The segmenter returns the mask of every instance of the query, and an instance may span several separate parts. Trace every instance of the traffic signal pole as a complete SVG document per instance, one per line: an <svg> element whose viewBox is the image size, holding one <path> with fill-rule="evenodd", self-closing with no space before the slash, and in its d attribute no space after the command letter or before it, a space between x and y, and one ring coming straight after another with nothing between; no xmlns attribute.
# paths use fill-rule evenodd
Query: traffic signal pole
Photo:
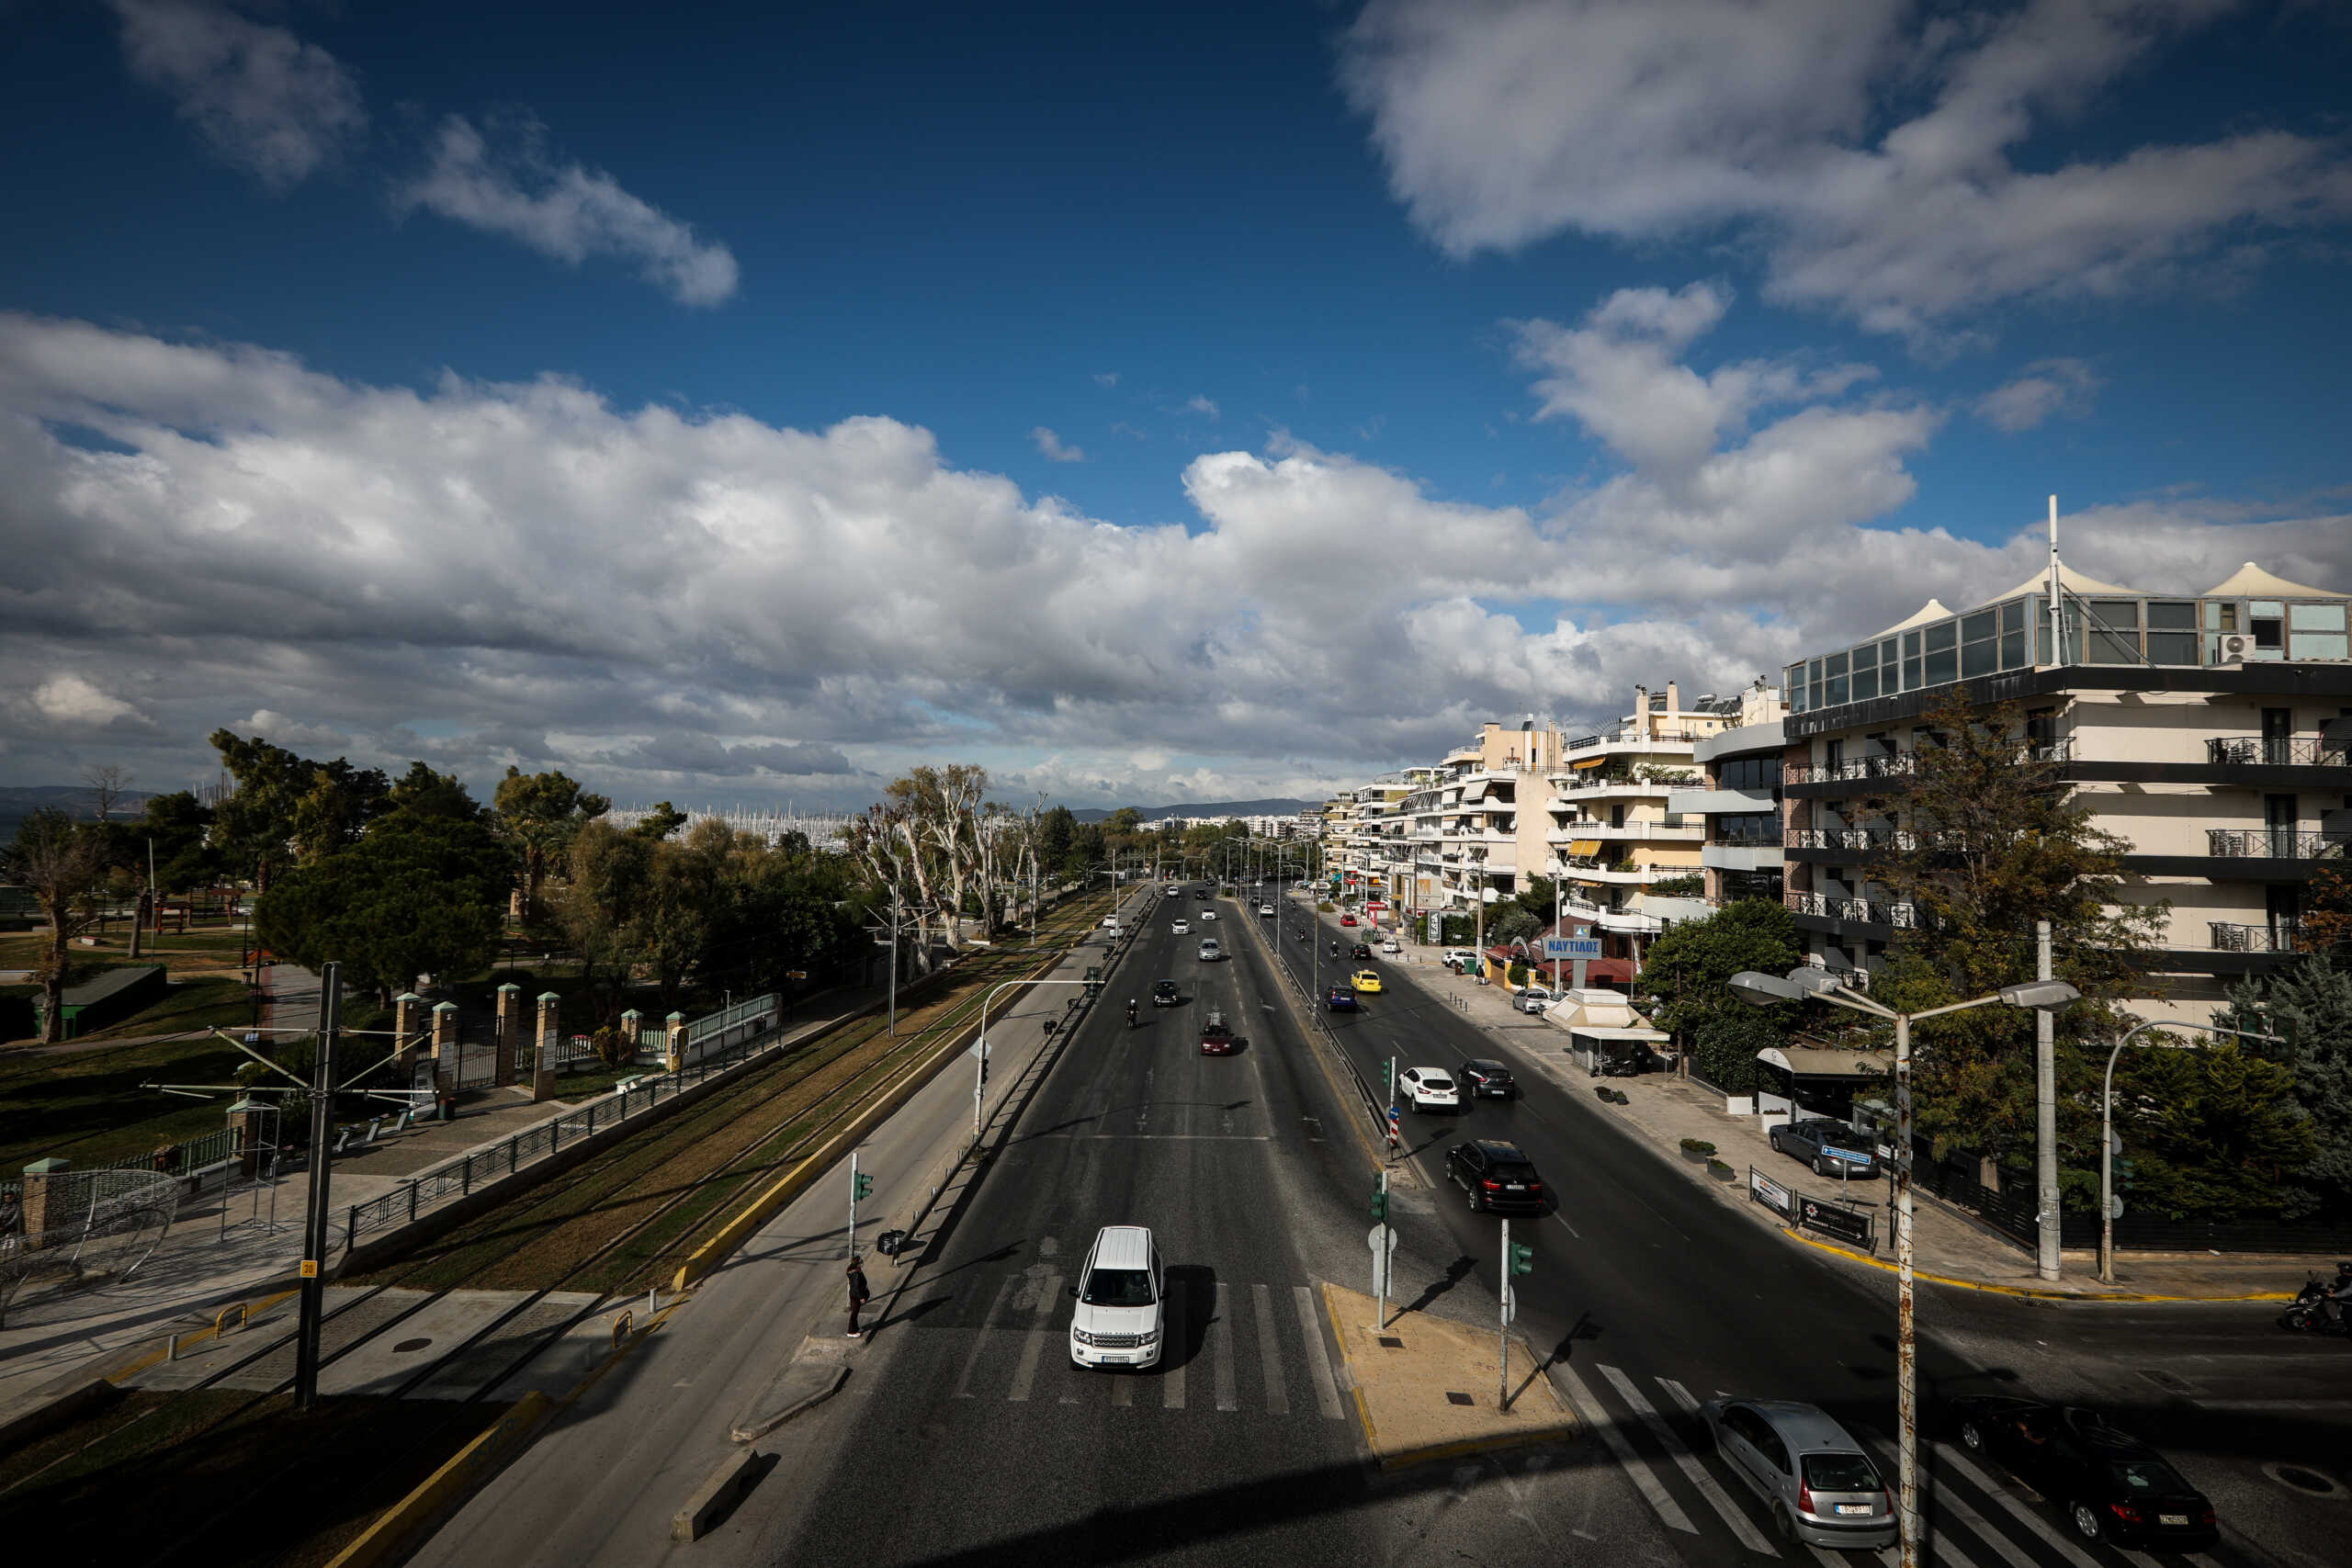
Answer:
<svg viewBox="0 0 2352 1568"><path fill-rule="evenodd" d="M1510 1401L1508 1359L1509 1326L1515 1316L1515 1293L1511 1281L1514 1277L1530 1273L1532 1267L1532 1247L1524 1244L1514 1246L1511 1241L1510 1219L1501 1220L1501 1268L1498 1339L1498 1363L1499 1367L1498 1408L1507 1414Z"/></svg>
<svg viewBox="0 0 2352 1568"><path fill-rule="evenodd" d="M300 1410L311 1410L317 1399L324 1283L323 1269L329 1248L332 1122L333 1098L335 1082L334 1049L339 1021L340 963L328 961L322 967L311 1114L309 1198L303 1254L300 1266L300 1296L295 1372L295 1405Z"/></svg>

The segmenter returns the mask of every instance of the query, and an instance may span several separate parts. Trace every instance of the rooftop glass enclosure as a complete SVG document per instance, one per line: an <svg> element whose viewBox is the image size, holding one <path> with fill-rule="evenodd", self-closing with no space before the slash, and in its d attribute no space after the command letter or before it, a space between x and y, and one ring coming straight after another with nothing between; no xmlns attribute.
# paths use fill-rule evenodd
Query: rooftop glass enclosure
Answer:
<svg viewBox="0 0 2352 1568"><path fill-rule="evenodd" d="M2345 660L2352 657L2347 642L2347 601L2341 597L2320 600L2212 597L2084 596L2062 595L2065 665L2195 667L2282 660ZM2012 671L2054 664L2047 597L2035 592L1897 630L1850 648L1787 666L1784 685L1791 712L1805 712Z"/></svg>

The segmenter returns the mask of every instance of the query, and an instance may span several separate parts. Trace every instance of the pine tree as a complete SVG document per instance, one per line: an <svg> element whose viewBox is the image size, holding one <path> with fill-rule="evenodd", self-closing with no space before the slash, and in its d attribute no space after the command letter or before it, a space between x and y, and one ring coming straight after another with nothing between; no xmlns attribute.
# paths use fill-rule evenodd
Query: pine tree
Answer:
<svg viewBox="0 0 2352 1568"><path fill-rule="evenodd" d="M2247 1042L2247 1048L2291 1074L2294 1098L2308 1119L2313 1145L2307 1161L2288 1178L2284 1213L2290 1217L2316 1211L2338 1220L2352 1216L2352 970L2322 953L2302 956L2276 975L2250 979L2231 991L2235 1027L2285 1036L2284 1043Z"/></svg>

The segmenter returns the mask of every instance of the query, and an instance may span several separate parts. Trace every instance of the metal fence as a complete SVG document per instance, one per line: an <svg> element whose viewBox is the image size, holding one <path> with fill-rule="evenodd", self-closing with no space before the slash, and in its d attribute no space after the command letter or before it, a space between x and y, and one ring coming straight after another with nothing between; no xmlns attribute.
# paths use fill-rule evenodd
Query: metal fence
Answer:
<svg viewBox="0 0 2352 1568"><path fill-rule="evenodd" d="M759 1036L775 1026L783 1012L781 993L770 993L736 1002L718 1012L686 1024L684 1048L689 1057Z"/></svg>

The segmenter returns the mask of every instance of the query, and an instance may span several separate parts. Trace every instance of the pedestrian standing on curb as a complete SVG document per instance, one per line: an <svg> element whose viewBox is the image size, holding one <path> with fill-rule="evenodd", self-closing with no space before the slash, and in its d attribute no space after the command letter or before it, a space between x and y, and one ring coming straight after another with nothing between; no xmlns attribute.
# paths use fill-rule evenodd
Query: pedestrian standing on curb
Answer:
<svg viewBox="0 0 2352 1568"><path fill-rule="evenodd" d="M870 1290L862 1268L862 1259L854 1254L848 1263L846 1272L849 1298L849 1315L848 1337L854 1338L863 1337L859 1323L859 1313L870 1299Z"/></svg>

